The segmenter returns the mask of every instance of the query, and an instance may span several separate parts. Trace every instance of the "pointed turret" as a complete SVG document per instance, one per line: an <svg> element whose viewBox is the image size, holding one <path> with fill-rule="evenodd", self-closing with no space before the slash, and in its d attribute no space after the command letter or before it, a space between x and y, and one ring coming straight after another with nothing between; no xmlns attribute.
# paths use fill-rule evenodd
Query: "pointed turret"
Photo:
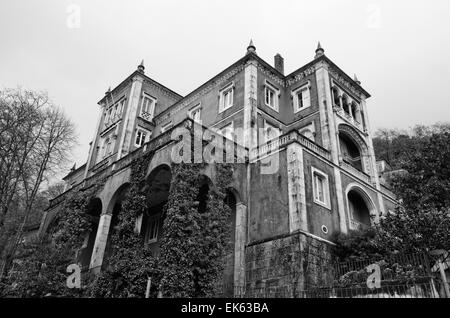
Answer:
<svg viewBox="0 0 450 318"><path fill-rule="evenodd" d="M318 44L317 48L315 52L315 57L313 58L317 58L323 55L324 55L324 50L321 46L320 42L318 42Z"/></svg>
<svg viewBox="0 0 450 318"><path fill-rule="evenodd" d="M144 61L143 59L139 65L138 64L137 70L142 73L144 73L145 70Z"/></svg>
<svg viewBox="0 0 450 318"><path fill-rule="evenodd" d="M247 48L247 54L252 53L250 52L256 53L256 48L253 43L252 39L251 39L249 44Z"/></svg>

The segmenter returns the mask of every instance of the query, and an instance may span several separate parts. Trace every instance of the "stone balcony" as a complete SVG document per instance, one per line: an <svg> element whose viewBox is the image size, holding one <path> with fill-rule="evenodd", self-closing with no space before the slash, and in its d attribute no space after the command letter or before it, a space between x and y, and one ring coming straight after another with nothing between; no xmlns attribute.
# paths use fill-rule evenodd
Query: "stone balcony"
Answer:
<svg viewBox="0 0 450 318"><path fill-rule="evenodd" d="M334 107L333 105L333 110L337 115L338 116L346 122L357 129L361 132L365 134L367 134L367 130L360 122L355 119L350 115L344 111L341 107L335 105Z"/></svg>

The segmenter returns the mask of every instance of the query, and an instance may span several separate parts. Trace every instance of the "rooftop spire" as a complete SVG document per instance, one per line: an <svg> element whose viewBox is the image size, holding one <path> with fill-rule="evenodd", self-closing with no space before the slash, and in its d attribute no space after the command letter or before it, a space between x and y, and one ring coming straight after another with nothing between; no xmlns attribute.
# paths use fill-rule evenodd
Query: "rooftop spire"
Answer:
<svg viewBox="0 0 450 318"><path fill-rule="evenodd" d="M254 53L256 52L256 48L253 43L252 39L251 39L249 44L247 48L247 54L251 52L255 52Z"/></svg>
<svg viewBox="0 0 450 318"><path fill-rule="evenodd" d="M320 42L319 40L317 48L315 52L316 53L314 58L318 58L318 57L323 55L324 54L324 50L321 46Z"/></svg>
<svg viewBox="0 0 450 318"><path fill-rule="evenodd" d="M105 95L109 95L111 92L111 88L109 85L107 92L106 90Z"/></svg>
<svg viewBox="0 0 450 318"><path fill-rule="evenodd" d="M361 83L357 77L355 73L354 75L354 79L353 80L359 85L361 85Z"/></svg>
<svg viewBox="0 0 450 318"><path fill-rule="evenodd" d="M139 65L138 64L137 70L142 73L144 73L145 68L144 64L144 60L143 59Z"/></svg>

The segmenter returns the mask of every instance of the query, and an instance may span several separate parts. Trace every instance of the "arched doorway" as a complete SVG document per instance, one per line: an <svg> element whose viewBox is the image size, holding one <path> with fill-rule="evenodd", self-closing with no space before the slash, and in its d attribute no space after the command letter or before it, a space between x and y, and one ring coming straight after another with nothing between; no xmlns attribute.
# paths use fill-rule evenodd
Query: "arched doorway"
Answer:
<svg viewBox="0 0 450 318"><path fill-rule="evenodd" d="M234 293L234 288L235 258L235 248L236 226L236 212L237 200L236 196L230 188L227 192L224 202L230 209L231 211L228 222L231 226L230 237L230 243L225 258L225 266L223 276L223 280L224 290L223 288L224 297L233 297Z"/></svg>
<svg viewBox="0 0 450 318"><path fill-rule="evenodd" d="M140 233L147 245L155 255L159 252L160 242L163 232L163 222L165 215L165 207L169 197L171 178L172 180L172 174L169 166L165 165L160 165L154 169L147 178L146 185L144 190L147 196L147 203L148 209L141 217Z"/></svg>
<svg viewBox="0 0 450 318"><path fill-rule="evenodd" d="M107 241L103 258L102 263L102 267L107 267L109 258L111 255L113 250L113 246L112 237L116 233L119 222L119 216L122 210L122 204L128 192L130 186L129 183L125 183L118 188L114 194L110 202L107 212L111 214L111 219L108 232Z"/></svg>
<svg viewBox="0 0 450 318"><path fill-rule="evenodd" d="M79 253L78 257L78 261L81 265L83 271L88 269L89 267L93 251L99 223L101 212L102 214L102 201L98 198L93 198L88 203L86 212L91 220L91 226L85 235L85 239L82 247Z"/></svg>
<svg viewBox="0 0 450 318"><path fill-rule="evenodd" d="M374 208L372 203L367 194L361 190L357 188L352 188L347 194L348 207L351 225L352 229L360 229L370 227L372 223L371 220L371 213Z"/></svg>

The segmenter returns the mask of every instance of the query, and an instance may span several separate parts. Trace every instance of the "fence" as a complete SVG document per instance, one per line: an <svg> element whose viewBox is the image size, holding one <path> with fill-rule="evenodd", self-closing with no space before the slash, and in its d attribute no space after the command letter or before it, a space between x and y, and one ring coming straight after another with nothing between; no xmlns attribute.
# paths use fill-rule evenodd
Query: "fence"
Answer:
<svg viewBox="0 0 450 318"><path fill-rule="evenodd" d="M432 271L434 261L426 254L399 254L394 256L338 262L334 260L330 265L332 269L326 269L332 273L332 280L324 284L305 286L305 283L294 282L276 286L269 286L265 284L273 284L273 280L265 282L261 281L257 287L254 283L243 286L222 286L228 293L219 293L217 297L254 298L435 298L446 297L444 290L443 282L437 273ZM234 291L232 296L230 290Z"/></svg>

